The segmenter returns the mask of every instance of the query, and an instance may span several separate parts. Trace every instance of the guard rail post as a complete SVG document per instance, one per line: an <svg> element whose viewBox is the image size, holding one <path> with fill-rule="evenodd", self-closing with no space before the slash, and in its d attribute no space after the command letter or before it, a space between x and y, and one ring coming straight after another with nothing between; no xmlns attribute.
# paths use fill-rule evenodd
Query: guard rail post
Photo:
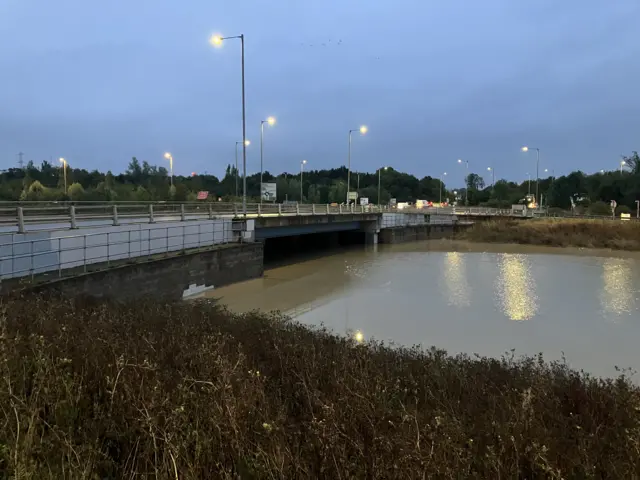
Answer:
<svg viewBox="0 0 640 480"><path fill-rule="evenodd" d="M342 214L342 204L340 204L339 207L339 213Z"/></svg>
<svg viewBox="0 0 640 480"><path fill-rule="evenodd" d="M113 208L113 226L119 226L118 213L117 205L114 205Z"/></svg>
<svg viewBox="0 0 640 480"><path fill-rule="evenodd" d="M298 215L299 217L300 213L300 204L298 203L296 203L296 215Z"/></svg>
<svg viewBox="0 0 640 480"><path fill-rule="evenodd" d="M233 206L233 211L234 217L237 217L237 205L234 201Z"/></svg>
<svg viewBox="0 0 640 480"><path fill-rule="evenodd" d="M282 216L282 204L278 204L278 215L281 216Z"/></svg>
<svg viewBox="0 0 640 480"><path fill-rule="evenodd" d="M315 204L312 204L312 214L315 215L316 213L316 208Z"/></svg>
<svg viewBox="0 0 640 480"><path fill-rule="evenodd" d="M330 205L328 204L326 204L326 214L329 215L330 213Z"/></svg>
<svg viewBox="0 0 640 480"><path fill-rule="evenodd" d="M73 206L70 206L70 228L73 229L77 229L76 215L75 206L71 205Z"/></svg>
<svg viewBox="0 0 640 480"><path fill-rule="evenodd" d="M24 220L24 216L23 207L17 207L18 230L18 233L24 233L25 229Z"/></svg>
<svg viewBox="0 0 640 480"><path fill-rule="evenodd" d="M262 213L262 207L261 209L262 205L260 204L258 204L257 209L257 216L260 217Z"/></svg>
<svg viewBox="0 0 640 480"><path fill-rule="evenodd" d="M185 221L185 211L184 204L180 204L180 217L181 221Z"/></svg>
<svg viewBox="0 0 640 480"><path fill-rule="evenodd" d="M154 223L154 213L153 206L151 203L149 206L149 223Z"/></svg>
<svg viewBox="0 0 640 480"><path fill-rule="evenodd" d="M212 204L210 203L209 202L208 209L208 218L211 219L213 218Z"/></svg>

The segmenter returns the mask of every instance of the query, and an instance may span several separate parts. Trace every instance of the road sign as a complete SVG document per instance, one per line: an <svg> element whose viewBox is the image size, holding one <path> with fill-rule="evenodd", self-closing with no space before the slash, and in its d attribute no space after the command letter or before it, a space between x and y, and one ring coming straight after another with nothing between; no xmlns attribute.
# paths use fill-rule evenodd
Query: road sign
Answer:
<svg viewBox="0 0 640 480"><path fill-rule="evenodd" d="M358 198L358 194L359 193L351 191L353 192L348 192L348 200L353 201L354 201Z"/></svg>
<svg viewBox="0 0 640 480"><path fill-rule="evenodd" d="M397 204L397 199L395 198L391 198L389 203L391 207L392 206L396 206Z"/></svg>
<svg viewBox="0 0 640 480"><path fill-rule="evenodd" d="M207 191L199 191L197 195L197 199L200 200L205 200L208 198L209 194L209 192Z"/></svg>
<svg viewBox="0 0 640 480"><path fill-rule="evenodd" d="M360 205L368 205L369 201L370 200L366 197L361 197L360 200Z"/></svg>
<svg viewBox="0 0 640 480"><path fill-rule="evenodd" d="M277 197L277 190L276 183L261 183L261 195L263 200L275 202Z"/></svg>

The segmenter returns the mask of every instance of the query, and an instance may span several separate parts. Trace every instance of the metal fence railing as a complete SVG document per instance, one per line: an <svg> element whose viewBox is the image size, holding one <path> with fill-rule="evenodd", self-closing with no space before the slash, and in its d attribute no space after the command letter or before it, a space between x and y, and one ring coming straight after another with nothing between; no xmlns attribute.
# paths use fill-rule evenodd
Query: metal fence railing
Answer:
<svg viewBox="0 0 640 480"><path fill-rule="evenodd" d="M59 278L112 267L116 264L150 260L159 257L178 254L190 249L205 248L220 244L242 242L244 233L246 229L245 222L228 219L220 219L206 222L141 226L132 225L130 229L126 230L70 235L59 235L60 232L43 232L38 235L29 234L20 236L33 238L21 240L11 239L11 241L0 245L0 281L16 278L26 277L32 281L37 277L52 278Z"/></svg>
<svg viewBox="0 0 640 480"><path fill-rule="evenodd" d="M509 210L478 207L435 207L419 209L411 208L398 209L386 206L366 205L306 204L279 204L267 203L246 205L246 215L242 205L238 203L206 202L194 203L142 203L127 202L113 204L87 203L72 205L61 205L46 203L12 205L0 204L0 231L22 233L29 230L75 228L82 226L94 226L117 225L133 223L147 223L168 222L226 217L235 218L250 218L274 216L315 215L333 215L396 212L397 213L419 213L441 215L488 216L522 216Z"/></svg>

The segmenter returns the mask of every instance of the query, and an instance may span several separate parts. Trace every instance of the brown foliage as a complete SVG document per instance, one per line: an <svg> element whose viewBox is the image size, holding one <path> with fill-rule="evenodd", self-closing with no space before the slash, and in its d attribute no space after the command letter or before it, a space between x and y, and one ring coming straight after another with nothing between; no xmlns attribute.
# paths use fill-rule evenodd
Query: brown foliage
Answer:
<svg viewBox="0 0 640 480"><path fill-rule="evenodd" d="M5 478L163 478L170 479L241 478L632 478L640 474L639 390L623 377L616 380L598 380L571 370L561 363L546 364L540 359L450 357L441 351L388 347L377 342L361 345L352 340L308 328L275 315L234 315L204 302L167 305L147 301L131 305L26 297L3 301L0 314L0 471Z"/></svg>
<svg viewBox="0 0 640 480"><path fill-rule="evenodd" d="M569 247L600 248L619 250L640 250L640 222L633 221L589 220L577 219L534 219L530 220L508 220L485 222L478 222L471 228L461 234L461 238L473 241L495 243L511 243Z"/></svg>

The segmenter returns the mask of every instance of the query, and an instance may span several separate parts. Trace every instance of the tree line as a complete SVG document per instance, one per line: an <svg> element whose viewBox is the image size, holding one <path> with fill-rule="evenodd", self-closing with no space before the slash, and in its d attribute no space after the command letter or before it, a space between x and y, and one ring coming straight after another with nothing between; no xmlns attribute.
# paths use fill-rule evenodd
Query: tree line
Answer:
<svg viewBox="0 0 640 480"><path fill-rule="evenodd" d="M222 179L210 174L170 177L166 168L138 161L134 156L125 172L117 174L95 170L90 171L67 164L65 181L64 166L44 161L38 167L31 161L23 168L11 168L0 173L0 200L5 201L196 201L198 191L210 192L209 201L235 201L237 191L242 195L242 180L233 165L228 165ZM387 204L392 199L402 202L414 202L420 200L456 202L460 204L506 208L513 204L526 203L528 195L536 192L535 179L519 183L501 179L492 184L476 173L468 173L465 186L459 189L448 188L440 179L427 176L420 179L413 175L388 168L378 172L351 172L351 191L357 191L360 197L367 197L370 203L378 203ZM597 173L589 175L579 171L558 177L549 176L539 180L539 190L543 206L570 209L574 204L577 208L603 210L613 199L622 207L635 208L635 202L640 199L640 159L636 151L629 156L622 157L622 170ZM347 193L347 171L346 166L332 169L312 170L303 173L302 181L299 173L283 173L275 176L268 172L263 173L264 182L277 183L277 201L301 201L311 203L344 203ZM260 201L260 173L247 176L247 193L250 202Z"/></svg>

